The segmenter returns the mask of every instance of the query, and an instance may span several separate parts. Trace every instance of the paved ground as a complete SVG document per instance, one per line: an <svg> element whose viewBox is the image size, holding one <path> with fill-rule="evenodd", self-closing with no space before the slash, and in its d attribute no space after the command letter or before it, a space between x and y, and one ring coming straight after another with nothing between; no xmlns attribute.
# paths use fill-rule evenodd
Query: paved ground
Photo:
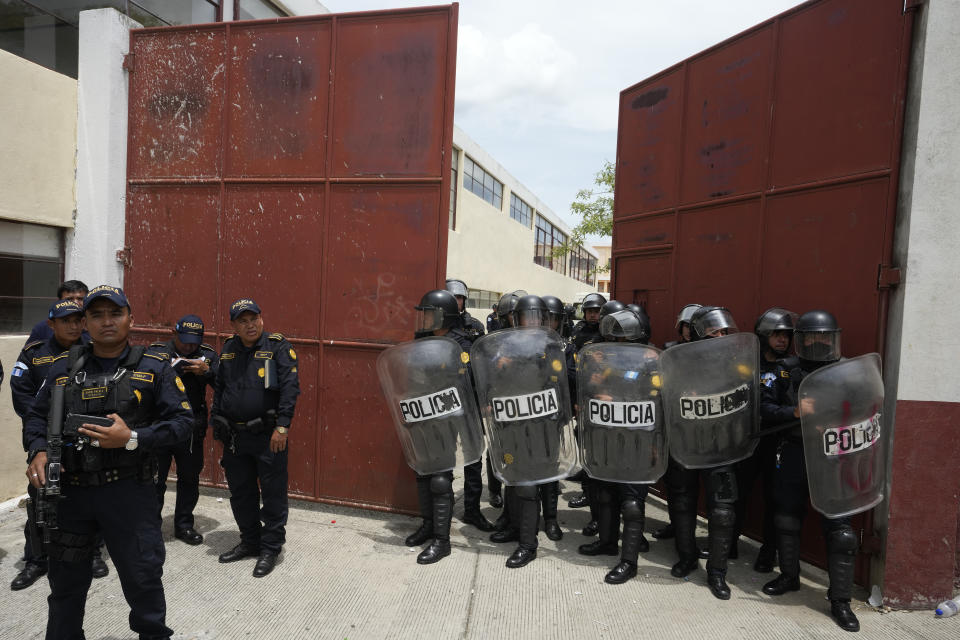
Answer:
<svg viewBox="0 0 960 640"><path fill-rule="evenodd" d="M588 518L587 511L565 507L575 485L561 500L560 521L567 535L557 543L540 536L539 558L523 569L509 570L503 565L513 545L492 545L484 534L455 520L452 535L454 552L436 565L421 567L414 562L417 550L404 547L401 540L419 524L415 518L298 502L291 509L286 550L276 570L264 579L252 579L253 559L229 565L218 564L216 557L239 541L227 501L223 493L205 490L197 510L197 526L207 536L203 545L190 547L172 537L171 500L167 500L163 531L168 544L165 577L169 624L182 639L293 638L353 639L364 638L642 638L777 639L850 637L832 623L825 598L826 576L821 570L805 566L802 591L779 598L766 597L759 589L769 577L751 571L756 547L741 542L741 559L732 562L728 579L734 594L729 602L717 601L707 590L702 569L686 580L671 578L672 542L652 542L651 552L641 555L639 577L620 586L605 585L602 578L615 559L578 556L575 547L587 540L578 533ZM932 612L877 612L863 601L867 594L859 592L853 606L862 623L861 638L960 638L960 618L935 621ZM88 599L85 628L88 639L134 638L127 625L127 609L114 570L106 579L95 580ZM42 638L46 617L45 580L24 591L6 593L0 601L0 639ZM6 586L20 567L24 510L18 507L0 514L0 577ZM661 502L649 499L647 531L661 527L667 515ZM484 509L491 521L497 513Z"/></svg>

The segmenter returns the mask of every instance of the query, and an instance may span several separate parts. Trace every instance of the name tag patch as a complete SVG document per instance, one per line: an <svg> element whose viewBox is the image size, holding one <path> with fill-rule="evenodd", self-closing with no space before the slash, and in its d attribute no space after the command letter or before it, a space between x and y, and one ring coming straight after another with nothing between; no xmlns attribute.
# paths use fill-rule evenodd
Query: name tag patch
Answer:
<svg viewBox="0 0 960 640"><path fill-rule="evenodd" d="M149 372L144 372L136 371L131 375L131 379L151 383L154 381L154 374Z"/></svg>
<svg viewBox="0 0 960 640"><path fill-rule="evenodd" d="M626 402L604 401L596 399L589 399L589 421L593 424L602 426L653 429L656 421L655 403L651 401L633 402Z"/></svg>
<svg viewBox="0 0 960 640"><path fill-rule="evenodd" d="M824 456L834 456L859 452L871 447L879 439L881 431L880 416L879 412L871 417L857 424L827 429L823 432Z"/></svg>
<svg viewBox="0 0 960 640"><path fill-rule="evenodd" d="M232 352L228 353L223 353L221 356L221 360L229 360L234 359L236 354Z"/></svg>
<svg viewBox="0 0 960 640"><path fill-rule="evenodd" d="M737 412L743 409L748 405L750 398L749 387L745 384L730 391L708 396L681 397L680 402L681 418L687 420L712 419L726 416Z"/></svg>
<svg viewBox="0 0 960 640"><path fill-rule="evenodd" d="M91 387L82 389L81 398L84 400L98 399L106 397L107 393L107 387Z"/></svg>
<svg viewBox="0 0 960 640"><path fill-rule="evenodd" d="M269 351L256 351L253 358L260 359L273 359L273 352Z"/></svg>
<svg viewBox="0 0 960 640"><path fill-rule="evenodd" d="M456 387L452 387L434 393L401 401L399 405L405 423L413 423L441 417L457 413L462 410L462 403Z"/></svg>
<svg viewBox="0 0 960 640"><path fill-rule="evenodd" d="M33 358L32 361L33 365L48 364L53 362L53 356L44 356L46 357Z"/></svg>
<svg viewBox="0 0 960 640"><path fill-rule="evenodd" d="M551 388L538 392L518 396L494 398L492 402L494 419L499 422L519 421L553 414L558 411L558 402L555 389Z"/></svg>

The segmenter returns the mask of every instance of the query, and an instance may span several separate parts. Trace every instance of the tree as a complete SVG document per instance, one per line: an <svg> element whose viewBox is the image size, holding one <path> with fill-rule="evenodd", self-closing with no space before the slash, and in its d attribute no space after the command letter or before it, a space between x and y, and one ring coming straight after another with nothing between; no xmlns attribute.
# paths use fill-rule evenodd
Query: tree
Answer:
<svg viewBox="0 0 960 640"><path fill-rule="evenodd" d="M582 219L573 227L569 240L554 251L556 257L563 256L582 244L587 236L612 236L615 175L616 165L609 161L604 161L601 170L594 175L594 188L582 189L577 193L575 200L570 206L573 213ZM598 265L597 271L604 271L608 269L608 265Z"/></svg>

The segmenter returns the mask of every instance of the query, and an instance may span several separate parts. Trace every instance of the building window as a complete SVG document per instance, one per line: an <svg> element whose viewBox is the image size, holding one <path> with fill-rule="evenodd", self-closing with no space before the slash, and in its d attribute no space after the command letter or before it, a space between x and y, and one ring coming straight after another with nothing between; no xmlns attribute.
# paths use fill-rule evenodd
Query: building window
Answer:
<svg viewBox="0 0 960 640"><path fill-rule="evenodd" d="M578 246L570 252L570 269L569 276L584 283L591 284L595 283L595 272L597 268L597 259L590 254L581 246Z"/></svg>
<svg viewBox="0 0 960 640"><path fill-rule="evenodd" d="M510 211L510 216L528 228L530 227L533 215L533 209L524 201L511 192Z"/></svg>
<svg viewBox="0 0 960 640"><path fill-rule="evenodd" d="M449 229L454 230L456 222L456 210L458 186L457 184L458 176L458 167L459 151L453 148L451 156L451 174L450 193L449 216Z"/></svg>
<svg viewBox="0 0 960 640"><path fill-rule="evenodd" d="M464 188L485 200L499 210L502 210L502 201L503 185L465 154L464 159L464 173L463 178Z"/></svg>
<svg viewBox="0 0 960 640"><path fill-rule="evenodd" d="M567 236L547 220L538 214L536 218L535 241L535 250L534 263L561 273L566 273L567 255L556 257L552 253L567 241Z"/></svg>
<svg viewBox="0 0 960 640"><path fill-rule="evenodd" d="M496 304L499 300L502 294L494 291L468 289L468 298L465 305L466 308L483 309L491 309L492 305Z"/></svg>
<svg viewBox="0 0 960 640"><path fill-rule="evenodd" d="M278 9L270 2L263 0L234 0L235 4L234 17L235 20L265 19L286 16L283 12Z"/></svg>
<svg viewBox="0 0 960 640"><path fill-rule="evenodd" d="M58 228L0 220L0 333L28 333L36 323L46 317L50 304L56 300L56 291L63 278L63 231Z"/></svg>

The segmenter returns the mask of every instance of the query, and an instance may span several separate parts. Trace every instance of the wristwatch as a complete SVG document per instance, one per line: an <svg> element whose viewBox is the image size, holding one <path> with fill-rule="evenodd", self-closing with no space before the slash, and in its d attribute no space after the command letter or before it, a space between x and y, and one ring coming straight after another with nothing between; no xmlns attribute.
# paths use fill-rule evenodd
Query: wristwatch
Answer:
<svg viewBox="0 0 960 640"><path fill-rule="evenodd" d="M288 432L288 427L278 426L274 428L278 433L282 435L286 435Z"/></svg>
<svg viewBox="0 0 960 640"><path fill-rule="evenodd" d="M125 445L125 449L129 451L137 450L138 444L138 435L136 431L131 430L130 438Z"/></svg>

